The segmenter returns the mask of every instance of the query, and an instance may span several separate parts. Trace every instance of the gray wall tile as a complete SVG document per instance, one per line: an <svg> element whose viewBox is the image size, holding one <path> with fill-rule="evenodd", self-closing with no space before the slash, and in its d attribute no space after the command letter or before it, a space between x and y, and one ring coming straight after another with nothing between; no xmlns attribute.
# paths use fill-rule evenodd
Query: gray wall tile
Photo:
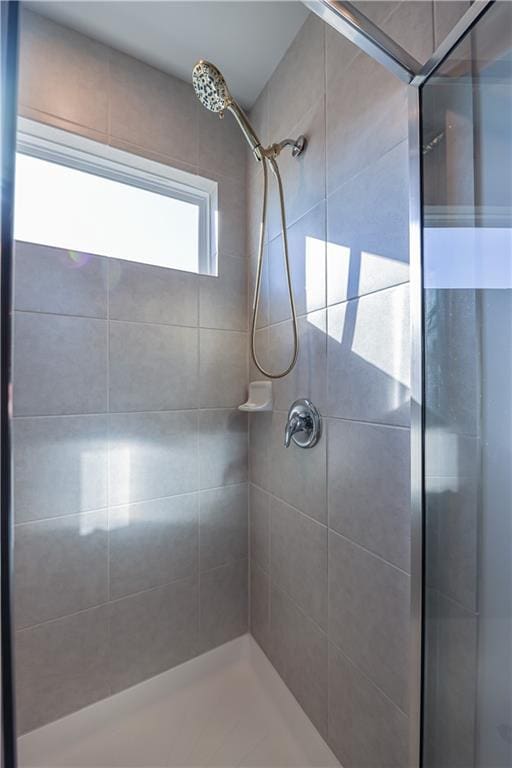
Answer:
<svg viewBox="0 0 512 768"><path fill-rule="evenodd" d="M409 578L406 574L333 532L329 533L329 638L360 668L403 710L407 709L409 593Z"/></svg>
<svg viewBox="0 0 512 768"><path fill-rule="evenodd" d="M108 610L105 605L16 633L16 682L18 727L19 733L27 732L105 697L110 694L108 667Z"/></svg>
<svg viewBox="0 0 512 768"><path fill-rule="evenodd" d="M227 112L225 121L220 119L219 115L200 108L197 115L198 125L198 165L207 171L239 179L240 169L245 167L246 147L245 140L235 120L231 114Z"/></svg>
<svg viewBox="0 0 512 768"><path fill-rule="evenodd" d="M401 425L409 425L409 370L410 366L409 345L409 288L406 284L328 308L328 321L327 361L328 369L327 392L327 414L344 418Z"/></svg>
<svg viewBox="0 0 512 768"><path fill-rule="evenodd" d="M198 615L197 578L188 578L116 601L109 604L110 634L109 660L112 692L116 692L173 667L197 654L198 644Z"/></svg>
<svg viewBox="0 0 512 768"><path fill-rule="evenodd" d="M435 49L439 46L462 16L468 9L470 4L469 0L433 0Z"/></svg>
<svg viewBox="0 0 512 768"><path fill-rule="evenodd" d="M252 484L249 484L249 507L251 555L252 562L256 563L263 569L268 572L270 563L270 498L269 494Z"/></svg>
<svg viewBox="0 0 512 768"><path fill-rule="evenodd" d="M347 67L338 67L334 73L328 72L326 96L327 128L327 145L326 149L327 167L327 189L329 194L364 168L371 165L390 149L407 137L407 87L384 68L363 53L359 53ZM346 119L346 106L350 104L350 120Z"/></svg>
<svg viewBox="0 0 512 768"><path fill-rule="evenodd" d="M197 326L198 318L198 280L197 275L177 270L120 260L109 261L109 313L110 319L193 326Z"/></svg>
<svg viewBox="0 0 512 768"><path fill-rule="evenodd" d="M248 491L246 483L239 485L232 485L221 488L200 492L200 571L206 571L228 563L248 558Z"/></svg>
<svg viewBox="0 0 512 768"><path fill-rule="evenodd" d="M197 118L199 106L191 85L168 75L122 53L112 51L110 57L110 131L114 136L173 158L181 159L193 165L197 165L198 155L198 147Z"/></svg>
<svg viewBox="0 0 512 768"><path fill-rule="evenodd" d="M408 205L408 150L406 142L402 142L376 162L346 183L327 199L327 296L329 305L407 281L409 274Z"/></svg>
<svg viewBox="0 0 512 768"><path fill-rule="evenodd" d="M18 525L15 530L16 626L21 628L41 623L103 603L108 599L108 550L107 515L105 511L68 516Z"/></svg>
<svg viewBox="0 0 512 768"><path fill-rule="evenodd" d="M273 498L271 502L271 570L273 583L288 594L306 614L325 630L327 629L327 528L311 520L287 505Z"/></svg>
<svg viewBox="0 0 512 768"><path fill-rule="evenodd" d="M320 203L289 227L287 235L293 289L297 313L301 315L323 308L325 304L326 234L326 206L323 199ZM282 237L279 236L269 244L270 284L270 322L275 323L289 319L291 315L283 253Z"/></svg>
<svg viewBox="0 0 512 768"><path fill-rule="evenodd" d="M404 570L409 570L410 552L410 451L409 432L405 429L334 420L328 420L328 498L330 527Z"/></svg>
<svg viewBox="0 0 512 768"><path fill-rule="evenodd" d="M199 415L199 476L201 489L212 488L246 481L248 472L248 420L247 415L237 410L200 410Z"/></svg>
<svg viewBox="0 0 512 768"><path fill-rule="evenodd" d="M219 209L218 224L218 249L219 257L232 256L241 258L246 256L246 200L245 167L243 163L238 170L238 174L234 177L227 177L222 175L203 173L202 167L198 171L203 175L209 176L213 175L218 184L218 205ZM229 135L224 132L224 141L229 145Z"/></svg>
<svg viewBox="0 0 512 768"><path fill-rule="evenodd" d="M337 648L329 643L329 721L328 740L344 768L405 768L408 764L408 718L391 701L349 662Z"/></svg>
<svg viewBox="0 0 512 768"><path fill-rule="evenodd" d="M325 523L327 518L326 483L326 440L322 438L314 448L307 450L301 449L292 442L288 448L284 447L284 433L287 414L274 412L272 422L271 467L272 471L271 484L271 490L277 496L314 519ZM267 433L266 440L270 439Z"/></svg>
<svg viewBox="0 0 512 768"><path fill-rule="evenodd" d="M236 407L246 401L247 387L247 375L246 334L232 331L205 330L200 329L200 361L199 372L200 406L204 408L225 407Z"/></svg>
<svg viewBox="0 0 512 768"><path fill-rule="evenodd" d="M247 589L248 585L248 565L246 559L234 563L222 566L201 574L200 579L200 620L201 650L207 650L247 632L248 622Z"/></svg>
<svg viewBox="0 0 512 768"><path fill-rule="evenodd" d="M192 328L134 323L116 322L110 324L109 342L110 372L109 386L111 411L141 411L181 409L196 407L198 395L197 390L197 330Z"/></svg>
<svg viewBox="0 0 512 768"><path fill-rule="evenodd" d="M304 114L323 92L324 88L324 23L314 15L310 14L296 37L290 46L268 84L268 106L269 136L271 142L278 141L290 134Z"/></svg>
<svg viewBox="0 0 512 768"><path fill-rule="evenodd" d="M274 405L276 409L287 411L296 399L306 397L311 399L320 412L324 412L326 403L327 329L327 310L320 310L298 319L299 352L296 364L292 371L284 377L273 382ZM269 335L270 351L270 371L278 372L286 369L290 362L293 348L292 322L288 321L270 327Z"/></svg>
<svg viewBox="0 0 512 768"><path fill-rule="evenodd" d="M411 2L398 2L396 9L382 23L381 28L410 53L422 64L428 60L434 50L433 27L433 2L429 0L415 0Z"/></svg>
<svg viewBox="0 0 512 768"><path fill-rule="evenodd" d="M35 244L17 241L15 247L14 268L15 272L14 289L14 309L38 312L44 312L102 318L107 317L107 259L103 257Z"/></svg>
<svg viewBox="0 0 512 768"><path fill-rule="evenodd" d="M270 630L270 577L253 561L250 565L250 632L262 648L269 654Z"/></svg>
<svg viewBox="0 0 512 768"><path fill-rule="evenodd" d="M14 415L42 415L105 412L107 405L107 323L102 320L53 315L16 312L14 324L14 370L13 379Z"/></svg>
<svg viewBox="0 0 512 768"><path fill-rule="evenodd" d="M197 415L194 411L127 414L113 414L109 416L110 430L109 459L109 488L110 504L117 505L186 493L198 489L197 434Z"/></svg>
<svg viewBox="0 0 512 768"><path fill-rule="evenodd" d="M251 414L249 418L249 472L251 482L266 490L271 490L271 468L270 464L271 442L272 420L274 414L262 412L257 414Z"/></svg>
<svg viewBox="0 0 512 768"><path fill-rule="evenodd" d="M243 258L220 256L219 261L219 277L205 275L200 277L199 290L200 326L204 328L211 328L233 330L247 330L247 260Z"/></svg>
<svg viewBox="0 0 512 768"><path fill-rule="evenodd" d="M294 159L290 152L283 152L279 159L279 167L284 185L286 200L286 219L288 224L292 224L325 198L326 163L325 138L325 101L323 94L310 103L307 110L294 129L294 135L305 135L308 141L307 150L300 156ZM268 235L270 240L279 235L281 231L281 220L277 185L271 172L269 182L270 193L269 197L270 205L268 215Z"/></svg>
<svg viewBox="0 0 512 768"><path fill-rule="evenodd" d="M280 674L307 714L323 736L327 734L327 639L323 632L311 621L278 589L272 588L271 597L271 621L272 635L270 649L271 659Z"/></svg>
<svg viewBox="0 0 512 768"><path fill-rule="evenodd" d="M16 523L103 508L107 506L107 416L79 416L15 419L12 426L13 444L14 500Z"/></svg>
<svg viewBox="0 0 512 768"><path fill-rule="evenodd" d="M194 493L112 508L109 513L110 598L115 599L196 574L198 569L199 509L198 494Z"/></svg>
<svg viewBox="0 0 512 768"><path fill-rule="evenodd" d="M99 43L68 28L59 25L37 14L25 11L22 15L22 33L20 37L20 53L19 98L20 103L47 114L105 133L108 129L108 48Z"/></svg>

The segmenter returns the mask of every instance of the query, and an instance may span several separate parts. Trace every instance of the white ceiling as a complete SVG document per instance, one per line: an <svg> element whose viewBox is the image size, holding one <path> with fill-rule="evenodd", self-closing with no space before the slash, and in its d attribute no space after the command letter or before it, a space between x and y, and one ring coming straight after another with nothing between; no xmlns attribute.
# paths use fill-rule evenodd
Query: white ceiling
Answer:
<svg viewBox="0 0 512 768"><path fill-rule="evenodd" d="M189 82L192 67L199 58L206 58L215 63L225 75L232 93L247 108L252 105L302 25L308 13L303 3L290 0L274 2L263 0L230 1L212 0L132 0L76 0L56 1L37 0L24 3L33 10L140 59Z"/></svg>

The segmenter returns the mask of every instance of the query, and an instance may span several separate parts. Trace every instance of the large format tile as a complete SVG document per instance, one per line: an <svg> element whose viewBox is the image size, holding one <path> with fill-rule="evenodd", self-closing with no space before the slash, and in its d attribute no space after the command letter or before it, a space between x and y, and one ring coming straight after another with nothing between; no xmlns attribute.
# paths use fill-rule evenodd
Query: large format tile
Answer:
<svg viewBox="0 0 512 768"><path fill-rule="evenodd" d="M273 587L271 595L271 659L277 670L321 734L325 736L327 729L327 639L323 632L309 619L279 590Z"/></svg>
<svg viewBox="0 0 512 768"><path fill-rule="evenodd" d="M268 653L270 638L270 577L253 560L250 565L250 631L252 635L261 647Z"/></svg>
<svg viewBox="0 0 512 768"><path fill-rule="evenodd" d="M438 47L451 31L460 18L468 9L470 4L469 0L434 0L433 4L434 24L434 36L435 44L434 49Z"/></svg>
<svg viewBox="0 0 512 768"><path fill-rule="evenodd" d="M327 528L310 519L275 498L271 500L271 571L273 583L289 594L302 610L322 628L327 629Z"/></svg>
<svg viewBox="0 0 512 768"><path fill-rule="evenodd" d="M247 387L247 335L241 332L200 329L200 361L199 372L200 404L201 408L230 407L236 407L246 401Z"/></svg>
<svg viewBox="0 0 512 768"><path fill-rule="evenodd" d="M248 491L246 483L239 485L232 485L221 488L200 492L200 570L205 571L232 562L247 558L248 548Z"/></svg>
<svg viewBox="0 0 512 768"><path fill-rule="evenodd" d="M14 324L14 368L13 379L14 415L42 415L105 412L107 405L107 322L102 320L64 316L16 312Z"/></svg>
<svg viewBox="0 0 512 768"><path fill-rule="evenodd" d="M199 415L199 477L201 489L213 488L246 481L248 472L248 422L247 415L237 410L213 409L215 410L200 410Z"/></svg>
<svg viewBox="0 0 512 768"><path fill-rule="evenodd" d="M327 199L327 297L329 305L407 281L409 276L408 205L408 167L407 142L402 142L383 157L342 186Z"/></svg>
<svg viewBox="0 0 512 768"><path fill-rule="evenodd" d="M108 550L107 511L102 511L69 516L19 525L15 527L16 623L19 628L35 625L103 603L108 599Z"/></svg>
<svg viewBox="0 0 512 768"><path fill-rule="evenodd" d="M106 133L108 129L108 89L109 77L108 48L90 38L32 12L24 10L22 17L22 32L20 38L20 67L19 102L44 113L48 116L57 116L78 125Z"/></svg>
<svg viewBox="0 0 512 768"><path fill-rule="evenodd" d="M248 624L248 565L246 560L221 566L200 575L200 621L201 649L204 651L226 642L246 632Z"/></svg>
<svg viewBox="0 0 512 768"><path fill-rule="evenodd" d="M103 257L35 244L17 241L15 245L15 254L14 307L18 310L64 314L103 318L107 317L107 259Z"/></svg>
<svg viewBox="0 0 512 768"><path fill-rule="evenodd" d="M13 420L12 431L13 453L14 500L16 523L103 508L107 506L107 415L76 416L40 418L18 418Z"/></svg>
<svg viewBox="0 0 512 768"><path fill-rule="evenodd" d="M327 128L326 132L327 186L328 194L366 167L370 166L390 149L407 137L407 87L383 67L361 51L346 67L339 67L328 72L326 98ZM348 107L350 118L346 119Z"/></svg>
<svg viewBox="0 0 512 768"><path fill-rule="evenodd" d="M349 662L337 648L329 643L329 714L328 741L344 768L408 768L408 718L391 701Z"/></svg>
<svg viewBox="0 0 512 768"><path fill-rule="evenodd" d="M213 113L201 107L198 112L198 166L209 172L237 179L243 177L245 169L246 143L244 138L235 119L229 112L225 114L225 119L221 119L218 113Z"/></svg>
<svg viewBox="0 0 512 768"><path fill-rule="evenodd" d="M410 339L409 322L409 286L406 284L328 308L327 377L327 415L345 418L401 425L409 425L409 369L410 365L409 348Z"/></svg>
<svg viewBox="0 0 512 768"><path fill-rule="evenodd" d="M326 213L325 200L320 203L289 227L287 234L291 276L297 314L302 315L323 308L325 304L326 234ZM279 236L269 244L270 282L270 323L276 323L291 318L283 250L282 236Z"/></svg>
<svg viewBox="0 0 512 768"><path fill-rule="evenodd" d="M308 143L306 149L298 158L294 158L289 150L282 153L278 162L284 188L286 217L287 225L292 224L324 199L326 191L325 111L325 100L323 94L311 103L295 128L294 135L305 135ZM277 182L273 174L269 169L269 192L268 235L270 241L280 234L282 230Z"/></svg>
<svg viewBox="0 0 512 768"><path fill-rule="evenodd" d="M293 369L284 377L273 382L274 408L288 411L294 401L299 398L309 398L321 413L325 411L326 388L327 346L327 310L318 310L298 319L298 336L299 348L297 361ZM275 372L285 370L290 363L293 350L293 342L292 321L270 326L269 332L270 358L270 369Z"/></svg>
<svg viewBox="0 0 512 768"><path fill-rule="evenodd" d="M270 498L269 494L252 484L249 485L249 508L250 530L250 546L251 560L268 572L270 563Z"/></svg>
<svg viewBox="0 0 512 768"><path fill-rule="evenodd" d="M275 495L316 520L325 523L327 515L326 492L326 444L325 435L321 437L319 443L311 449L305 450L297 446L292 441L288 448L284 447L284 435L286 420L286 413L273 412L271 434L266 434L266 440L271 442L271 490Z"/></svg>
<svg viewBox="0 0 512 768"><path fill-rule="evenodd" d="M329 532L329 638L360 668L403 710L407 710L409 603L409 576L335 533Z"/></svg>
<svg viewBox="0 0 512 768"><path fill-rule="evenodd" d="M102 606L29 629L22 630L16 633L16 680L18 732L24 733L110 695L108 667L108 608Z"/></svg>
<svg viewBox="0 0 512 768"><path fill-rule="evenodd" d="M109 604L110 624L110 671L112 692L116 692L173 667L194 656L198 648L198 615L197 578L187 578L168 585L127 597Z"/></svg>
<svg viewBox="0 0 512 768"><path fill-rule="evenodd" d="M268 113L270 142L278 142L290 134L304 114L323 92L325 71L324 66L324 22L314 15L310 14L273 74L268 86Z"/></svg>
<svg viewBox="0 0 512 768"><path fill-rule="evenodd" d="M197 117L199 106L191 85L122 53L113 50L110 57L110 131L113 136L196 166L198 160L197 147Z"/></svg>
<svg viewBox="0 0 512 768"><path fill-rule="evenodd" d="M198 402L197 383L197 329L172 326L156 325L144 323L111 322L109 336L110 376L109 383L111 411L141 411L181 409L196 407Z"/></svg>
<svg viewBox="0 0 512 768"><path fill-rule="evenodd" d="M219 273L218 277L207 275L200 276L199 291L199 323L201 327L208 328L234 330L247 330L247 277L248 261L244 258L221 256L219 260Z"/></svg>
<svg viewBox="0 0 512 768"><path fill-rule="evenodd" d="M123 320L191 326L196 326L198 318L198 275L167 268L121 260L111 259L109 265L109 318L115 320Z"/></svg>
<svg viewBox="0 0 512 768"><path fill-rule="evenodd" d="M410 454L409 433L406 429L344 421L330 420L328 426L328 502L330 527L404 570L409 570L410 550Z"/></svg>
<svg viewBox="0 0 512 768"><path fill-rule="evenodd" d="M182 578L195 575L198 569L198 546L199 530L198 519L199 505L198 494L194 493L118 507L110 508L109 514L110 598L114 599L145 590Z"/></svg>
<svg viewBox="0 0 512 768"><path fill-rule="evenodd" d="M218 176L213 175L218 185L218 254L219 258L230 256L241 258L246 256L246 195L245 168L241 167L235 177ZM212 174L204 174L208 176Z"/></svg>
<svg viewBox="0 0 512 768"><path fill-rule="evenodd" d="M433 16L433 7L434 3L430 0L416 0L412 2L399 2L396 8L381 24L381 29L412 55L423 65L430 57L434 51Z"/></svg>
<svg viewBox="0 0 512 768"><path fill-rule="evenodd" d="M109 473L109 504L117 505L186 493L198 489L197 442L197 415L194 411L182 412L141 413L135 414L110 414Z"/></svg>
<svg viewBox="0 0 512 768"><path fill-rule="evenodd" d="M266 490L271 490L271 440L273 413L267 412L251 414L249 418L249 473L251 482Z"/></svg>

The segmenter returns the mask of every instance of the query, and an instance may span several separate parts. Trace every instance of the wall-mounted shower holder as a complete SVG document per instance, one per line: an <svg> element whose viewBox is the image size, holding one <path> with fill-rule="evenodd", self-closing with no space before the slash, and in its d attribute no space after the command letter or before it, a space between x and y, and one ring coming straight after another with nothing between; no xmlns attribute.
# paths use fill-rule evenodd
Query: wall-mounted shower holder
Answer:
<svg viewBox="0 0 512 768"><path fill-rule="evenodd" d="M296 140L288 138L276 143L274 143L268 147L263 149L263 154L267 157L277 158L285 147L291 146L292 150L291 151L292 157L297 158L303 153L307 145L307 140L304 135L300 135Z"/></svg>

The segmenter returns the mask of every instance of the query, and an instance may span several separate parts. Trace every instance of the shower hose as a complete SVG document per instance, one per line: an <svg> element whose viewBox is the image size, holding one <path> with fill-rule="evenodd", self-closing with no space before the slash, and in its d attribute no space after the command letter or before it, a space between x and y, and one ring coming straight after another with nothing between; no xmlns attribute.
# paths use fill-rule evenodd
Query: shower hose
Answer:
<svg viewBox="0 0 512 768"><path fill-rule="evenodd" d="M283 184L277 163L274 156L267 157L262 153L261 158L263 173L263 199L259 238L257 269L252 315L251 334L251 349L253 361L260 372L269 379L281 379L291 372L297 361L299 346L296 310L292 286L289 259ZM258 359L255 340L256 332L256 324L261 295L261 287L267 213L268 183L268 167L269 162L276 179L279 195L282 243L288 293L292 319L293 351L289 365L281 372L271 372L265 369Z"/></svg>

